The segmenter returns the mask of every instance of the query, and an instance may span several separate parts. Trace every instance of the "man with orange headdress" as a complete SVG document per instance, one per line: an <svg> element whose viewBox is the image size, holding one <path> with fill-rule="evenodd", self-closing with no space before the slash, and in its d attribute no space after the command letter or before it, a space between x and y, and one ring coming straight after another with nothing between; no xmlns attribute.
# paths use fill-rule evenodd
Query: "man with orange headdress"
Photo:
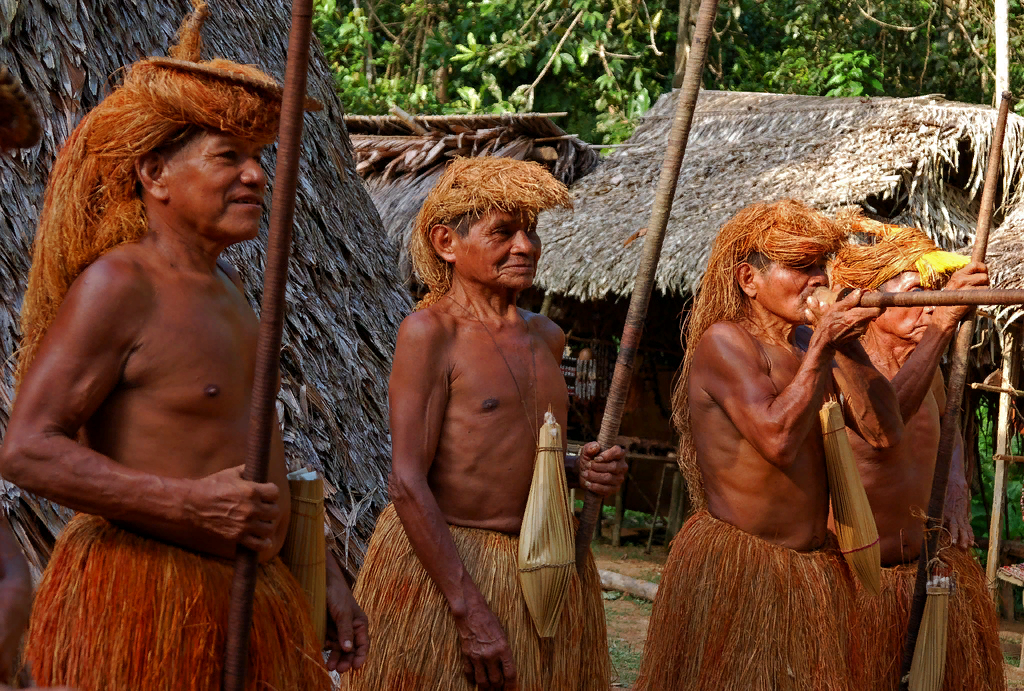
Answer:
<svg viewBox="0 0 1024 691"><path fill-rule="evenodd" d="M810 689L835 691L859 689L853 640L854 590L851 575L828 528L829 496L818 409L843 386L845 415L864 437L881 448L897 443L903 430L891 386L870 364L856 340L881 310L855 307L857 295L827 307L812 297L813 290L826 285L825 260L841 245L842 230L826 217L794 200L747 206L723 226L716 239L688 323L683 373L674 395L674 417L681 434L682 464L697 510L674 539L655 602L636 690L650 691L685 689Z"/></svg>
<svg viewBox="0 0 1024 691"><path fill-rule="evenodd" d="M879 534L882 564L882 592L876 598L860 589L857 599L862 630L866 689L897 689L910 606L924 532L923 511L928 508L946 392L938 362L968 307L890 308L870 325L860 341L876 367L890 380L897 394L905 431L902 441L890 449L875 449L851 429L849 436ZM939 558L955 575L955 588L949 599L944 689L959 691L1004 688L1003 665L995 610L987 592L983 572L968 549L974 544L970 523L970 496L964 471L962 438L957 434L944 511L945 527ZM987 268L982 264L969 264L969 258L941 251L922 230L880 223L857 215L849 219L851 239L837 254L830 271L834 289L905 291L925 289L968 289L988 286Z"/></svg>
<svg viewBox="0 0 1024 691"><path fill-rule="evenodd" d="M260 163L261 150L274 141L280 112L281 87L262 71L225 60L199 62L201 24L208 11L201 3L183 26L172 58L146 58L130 66L123 83L81 121L57 157L46 192L22 314L23 341L17 373L20 388L0 457L3 475L22 487L79 511L59 536L35 599L25 655L42 684L67 683L84 691L209 690L220 689L229 593L237 544L256 551L260 560L254 603L247 688L329 689L331 684L302 590L277 556L288 528L289 498L280 433L275 424L268 484L247 482L241 477L259 324L242 291L238 274L218 256L227 246L257 237L267 180ZM333 558L328 560L328 617L340 631L329 636L330 666L344 671L366 653L365 623Z"/></svg>
<svg viewBox="0 0 1024 691"><path fill-rule="evenodd" d="M559 366L566 336L548 318L516 308L516 296L532 284L541 249L535 219L541 209L572 205L567 189L539 164L500 158L474 158L453 160L428 196L416 221L410 249L417 275L431 291L399 330L389 390L393 461L390 483L391 505L380 515L354 592L368 614L374 647L364 667L343 680L343 689L442 691L500 690L545 691L608 691L610 669L599 580L592 557L578 575L571 562L556 565L570 570L564 606L553 638L540 639L520 587L519 547L542 417L549 409L564 429L569 401ZM614 493L626 473L621 447L602 452L593 442L583 448L580 477L587 487L604 496Z"/></svg>

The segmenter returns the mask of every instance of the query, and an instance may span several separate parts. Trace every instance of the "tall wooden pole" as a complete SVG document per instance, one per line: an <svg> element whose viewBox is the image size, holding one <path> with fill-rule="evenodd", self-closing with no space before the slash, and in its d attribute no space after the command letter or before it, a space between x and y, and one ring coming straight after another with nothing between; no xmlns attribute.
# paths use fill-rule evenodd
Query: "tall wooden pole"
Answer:
<svg viewBox="0 0 1024 691"><path fill-rule="evenodd" d="M636 277L598 440L602 451L613 446L618 433L648 306L670 213L704 71L708 45L718 8L718 0L702 0L696 25L694 37L661 171L656 197L647 229L643 252ZM602 500L597 494L587 491L575 545L577 570L582 568L599 518Z"/></svg>
<svg viewBox="0 0 1024 691"><path fill-rule="evenodd" d="M943 513L950 465L960 414L967 371L967 365L974 329L975 316L973 310L959 327L953 349L945 410L943 416L925 529L925 536L919 558L914 594L912 601L900 675L900 689L906 691L909 687L909 676L925 604L929 564L937 552L939 534L943 520ZM1004 134L1011 98L1009 92L1003 92L989 155L972 258L973 262L983 262L986 256L989 233L1000 171Z"/></svg>
<svg viewBox="0 0 1024 691"><path fill-rule="evenodd" d="M311 26L312 0L293 0L291 25L281 114L275 183L273 192L264 279L264 286L247 444L244 479L255 482L267 482L269 453L277 394L281 344L285 310L285 293L290 253L304 111ZM242 691L245 685L253 600L257 571L257 554L239 545L230 603L223 680L223 691Z"/></svg>

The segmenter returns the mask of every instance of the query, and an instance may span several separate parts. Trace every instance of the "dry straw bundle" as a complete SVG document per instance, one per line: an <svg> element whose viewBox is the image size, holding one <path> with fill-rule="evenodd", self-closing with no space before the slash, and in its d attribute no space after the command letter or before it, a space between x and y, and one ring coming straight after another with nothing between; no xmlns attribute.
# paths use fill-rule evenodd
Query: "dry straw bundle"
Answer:
<svg viewBox="0 0 1024 691"><path fill-rule="evenodd" d="M533 477L520 535L518 563L523 595L539 636L543 638L553 637L565 603L570 579L575 567L574 536L567 501L568 492L564 466L564 451L561 429L550 410L545 415L545 422L540 431Z"/></svg>
<svg viewBox="0 0 1024 691"><path fill-rule="evenodd" d="M288 474L291 497L291 516L288 534L280 555L307 596L311 609L311 618L319 641L325 641L326 613L326 541L324 533L325 518L323 478L314 471L299 470Z"/></svg>
<svg viewBox="0 0 1024 691"><path fill-rule="evenodd" d="M873 595L879 595L881 588L881 573L879 537L871 508L859 474L846 430L845 423L840 405L834 401L826 401L819 412L824 440L827 471L835 526L840 548L847 562L865 589Z"/></svg>
<svg viewBox="0 0 1024 691"><path fill-rule="evenodd" d="M951 577L935 575L934 571L927 585L927 597L920 630L915 649L910 673L909 686L910 691L938 691L943 688L944 681L947 646L947 630L952 582Z"/></svg>

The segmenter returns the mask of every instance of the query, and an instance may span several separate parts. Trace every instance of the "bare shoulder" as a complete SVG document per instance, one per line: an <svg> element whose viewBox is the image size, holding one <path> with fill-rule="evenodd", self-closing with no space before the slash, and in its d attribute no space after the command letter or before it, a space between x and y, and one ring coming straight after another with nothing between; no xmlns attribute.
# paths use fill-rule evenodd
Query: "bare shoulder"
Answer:
<svg viewBox="0 0 1024 691"><path fill-rule="evenodd" d="M746 362L763 364L765 360L764 352L759 343L749 331L736 322L722 321L711 325L699 340L694 357L694 366L701 363L707 366L734 365Z"/></svg>
<svg viewBox="0 0 1024 691"><path fill-rule="evenodd" d="M564 333L559 326L546 316L541 314L520 310L520 313L526 321L531 332L541 338L557 359L561 361L566 339Z"/></svg>
<svg viewBox="0 0 1024 691"><path fill-rule="evenodd" d="M122 246L103 255L86 268L74 281L64 301L71 308L92 308L102 311L105 304L125 316L136 314L138 310L151 304L155 295L155 287L145 263L132 246Z"/></svg>
<svg viewBox="0 0 1024 691"><path fill-rule="evenodd" d="M438 348L446 348L449 343L454 340L456 329L455 320L446 312L434 305L411 313L402 322L398 332L397 347L403 349L407 348L428 349L424 351L424 355Z"/></svg>
<svg viewBox="0 0 1024 691"><path fill-rule="evenodd" d="M244 296L244 287L239 272L226 260L222 258L217 258L217 266L225 275L239 290Z"/></svg>

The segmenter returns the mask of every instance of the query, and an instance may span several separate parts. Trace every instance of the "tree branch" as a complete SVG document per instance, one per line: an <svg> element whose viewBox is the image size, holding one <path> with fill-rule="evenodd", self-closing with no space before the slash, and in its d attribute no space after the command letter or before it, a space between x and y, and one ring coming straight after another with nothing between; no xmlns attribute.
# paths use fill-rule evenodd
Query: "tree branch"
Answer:
<svg viewBox="0 0 1024 691"><path fill-rule="evenodd" d="M561 48L572 32L582 16L584 10L581 10L573 20L561 38L541 72L527 90L528 92L532 92L546 74L553 62L555 58L560 52Z"/></svg>
<svg viewBox="0 0 1024 691"><path fill-rule="evenodd" d="M651 41L650 46L657 57L663 56L663 52L658 49L656 45L655 34L653 24L645 0L641 0L647 20Z"/></svg>
<svg viewBox="0 0 1024 691"><path fill-rule="evenodd" d="M987 63L986 59L982 56L975 46L972 38L961 20L958 17L957 24L964 36L973 53L992 77L995 80L995 73Z"/></svg>
<svg viewBox="0 0 1024 691"><path fill-rule="evenodd" d="M858 9L863 16L869 20L881 26L894 30L906 32L914 32L927 25L931 20L934 15L937 4L932 7L931 12L927 20L916 26L912 27L901 26L888 23L878 19L868 13L858 5Z"/></svg>

